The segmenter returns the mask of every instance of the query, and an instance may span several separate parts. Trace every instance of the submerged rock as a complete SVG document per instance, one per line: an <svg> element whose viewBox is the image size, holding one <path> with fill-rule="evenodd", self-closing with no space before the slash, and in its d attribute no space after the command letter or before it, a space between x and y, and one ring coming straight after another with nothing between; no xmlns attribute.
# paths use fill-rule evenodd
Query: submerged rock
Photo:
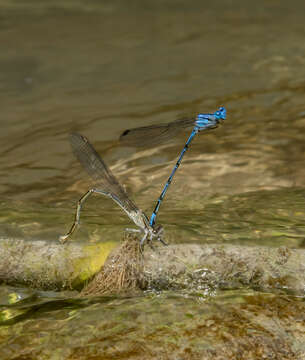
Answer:
<svg viewBox="0 0 305 360"><path fill-rule="evenodd" d="M146 248L143 257L139 254L137 241L128 239L120 245L111 242L88 245L71 242L65 245L43 241L28 241L13 239L0 239L0 281L12 284L25 284L38 288L60 289L67 288L80 288L85 284L97 273L94 280L96 284L89 284L84 293L92 295L115 292L123 289L127 291L129 287L144 289L188 289L192 290L208 288L231 288L248 287L265 290L278 290L293 294L304 295L305 289L305 251L301 249L291 249L284 247L276 248L213 244L204 245L192 244L182 244L165 246L159 246L154 250ZM113 281L116 275L118 280Z"/></svg>
<svg viewBox="0 0 305 360"><path fill-rule="evenodd" d="M20 284L43 289L53 289L76 288L82 287L101 267L104 263L108 255L118 245L112 242L92 244L80 244L71 242L63 245L46 241L31 241L19 239L10 239L2 238L0 241L0 281L10 284Z"/></svg>
<svg viewBox="0 0 305 360"><path fill-rule="evenodd" d="M274 248L256 246L252 247L233 245L215 245L179 244L160 249L156 252L150 251L145 252L144 269L144 279L146 287L163 288L182 288L193 289L208 286L226 288L248 287L265 290L278 289L290 293L304 295L305 291L305 251L301 249L290 249L286 247Z"/></svg>
<svg viewBox="0 0 305 360"><path fill-rule="evenodd" d="M0 246L1 265L0 274L2 281L24 283L40 287L67 287L82 283L82 279L97 270L97 263L102 269L78 296L42 301L32 296L33 306L28 305L30 300L18 300L19 296L0 313L0 335L4 342L1 351L3 359L22 358L52 358L54 353L61 359L154 359L257 360L266 359L305 360L305 306L304 302L305 276L304 268L305 250L225 245L202 245L188 244L159 247L154 251L146 249L143 256L138 252L138 242L125 242L118 247L104 260L116 244L86 246L79 244L60 245L43 242L27 242L19 240L4 240ZM154 289L145 296L113 296L91 296L134 289Z"/></svg>

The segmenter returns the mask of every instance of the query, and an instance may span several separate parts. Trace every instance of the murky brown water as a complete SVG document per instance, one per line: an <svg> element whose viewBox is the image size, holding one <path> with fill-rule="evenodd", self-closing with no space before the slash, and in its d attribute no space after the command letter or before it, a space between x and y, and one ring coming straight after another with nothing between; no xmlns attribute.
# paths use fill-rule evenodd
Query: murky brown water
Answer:
<svg viewBox="0 0 305 360"><path fill-rule="evenodd" d="M77 199L89 186L88 179L72 155L67 138L68 132L77 131L88 137L139 206L150 215L163 186L187 137L187 132L170 143L154 148L140 150L118 147L118 135L126 128L174 120L181 115L213 111L223 104L229 113L225 124L214 132L198 136L187 153L161 208L158 219L165 227L168 242L226 242L253 245L304 247L305 222L305 142L305 50L304 1L233 2L224 0L203 2L163 1L102 2L96 1L6 1L0 3L0 103L1 107L0 158L0 235L54 240L69 228ZM48 344L53 341L59 328L69 332L83 326L95 328L87 312L92 308L101 309L93 315L107 313L108 302L87 305L83 302L66 317L61 314L70 311L65 302L62 311L59 301L41 309L31 297L27 297L30 310L21 314L40 313L44 315L27 316L12 312L2 300L5 331L1 333L7 359L23 352L23 341L34 347L30 334L46 338ZM119 239L129 220L110 200L96 197L87 202L81 229L75 236L75 240ZM145 319L139 315L151 308L150 300L145 297L128 299L138 317L137 327L145 326ZM175 311L188 313L188 307L195 306L191 298L179 305L169 297L164 302ZM114 299L111 308L123 325L126 318L120 315L121 307L128 308L124 300ZM54 359L70 356L69 349L55 341L58 351ZM22 297L25 290L5 288L1 289ZM29 338L15 342L17 333L25 333ZM106 346L113 346L111 335ZM55 295L43 294L43 298L51 298ZM158 316L155 322L163 324Z"/></svg>

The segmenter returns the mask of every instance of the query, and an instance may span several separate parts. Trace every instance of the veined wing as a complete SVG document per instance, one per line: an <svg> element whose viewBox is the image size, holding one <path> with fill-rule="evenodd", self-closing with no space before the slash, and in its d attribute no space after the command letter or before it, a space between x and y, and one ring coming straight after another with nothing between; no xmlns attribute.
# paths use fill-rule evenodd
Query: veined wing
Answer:
<svg viewBox="0 0 305 360"><path fill-rule="evenodd" d="M97 188L105 193L105 195L112 195L113 199L121 205L124 210L130 215L136 212L140 212L137 206L129 199L128 195L107 166L96 151L93 146L89 143L88 139L81 135L73 132L70 136L70 141L72 148L74 154L87 172L95 182Z"/></svg>
<svg viewBox="0 0 305 360"><path fill-rule="evenodd" d="M128 146L140 147L157 145L166 142L170 139L175 137L181 130L189 127L195 125L195 118L184 118L165 124L159 124L141 127L129 129L124 131L121 135L119 139L122 144Z"/></svg>

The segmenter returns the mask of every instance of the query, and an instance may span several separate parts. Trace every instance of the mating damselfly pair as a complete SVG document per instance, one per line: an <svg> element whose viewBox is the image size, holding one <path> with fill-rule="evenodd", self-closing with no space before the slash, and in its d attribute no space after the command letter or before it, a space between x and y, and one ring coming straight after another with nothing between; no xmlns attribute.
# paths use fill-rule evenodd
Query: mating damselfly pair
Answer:
<svg viewBox="0 0 305 360"><path fill-rule="evenodd" d="M125 191L94 148L84 136L74 133L70 135L70 141L72 148L74 154L87 172L95 182L95 187L90 189L82 196L78 202L74 223L68 233L60 237L60 241L63 243L71 236L79 224L82 205L88 198L91 194L96 193L109 197L117 203L126 213L139 229L125 229L128 231L141 233L140 244L142 248L146 241L150 242L155 238L165 244L162 237L163 231L163 227L156 224L156 218L161 204L186 151L188 150L190 144L197 133L217 128L221 121L226 119L226 109L221 106L218 110L211 114L198 114L195 119L191 118L177 120L170 123L141 127L124 131L120 137L120 142L125 145L134 146L141 146L163 142L175 136L179 130L192 126L193 129L158 199L155 207L150 219L130 199Z"/></svg>

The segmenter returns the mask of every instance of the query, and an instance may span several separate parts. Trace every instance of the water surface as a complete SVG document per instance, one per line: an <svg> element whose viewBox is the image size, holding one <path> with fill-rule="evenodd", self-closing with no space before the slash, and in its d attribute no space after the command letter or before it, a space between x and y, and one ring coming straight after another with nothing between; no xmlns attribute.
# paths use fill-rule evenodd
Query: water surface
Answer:
<svg viewBox="0 0 305 360"><path fill-rule="evenodd" d="M117 140L122 131L131 127L171 121L183 115L214 111L221 105L227 106L228 118L222 127L207 135L201 134L195 139L180 168L160 210L158 221L164 225L168 242L234 243L252 245L304 247L305 193L304 146L305 114L305 81L304 2L295 0L289 3L282 1L257 2L227 1L140 1L125 2L120 0L108 2L89 1L19 1L7 0L0 3L0 97L1 107L0 158L0 235L54 241L69 228L77 199L91 186L88 178L72 155L67 139L69 131L77 131L87 136L138 205L150 215L162 188L188 135L184 133L169 143L158 147L139 150L119 147ZM158 297L105 298L97 302L75 301L70 294L37 293L32 290L2 287L8 298L26 305L11 307L11 300L1 297L3 326L1 336L6 358L33 352L33 358L85 358L89 355L86 327L90 328L90 341L94 342L92 333L96 334L96 348L113 347L126 333L138 335L143 327L147 329L156 324L155 332L159 337L171 321L181 322L203 313L212 313L217 300L208 309L189 294ZM86 204L81 229L75 234L74 241L95 241L120 240L124 228L130 225L129 219L109 200L97 196ZM221 310L244 295L238 292L232 298L225 294L226 300L217 307ZM146 346L158 346L144 330ZM100 335L107 327L110 336L101 340ZM73 354L75 343L85 351ZM134 339L129 338L124 344L131 349ZM158 316L161 306L164 320ZM188 338L186 344L196 347Z"/></svg>

